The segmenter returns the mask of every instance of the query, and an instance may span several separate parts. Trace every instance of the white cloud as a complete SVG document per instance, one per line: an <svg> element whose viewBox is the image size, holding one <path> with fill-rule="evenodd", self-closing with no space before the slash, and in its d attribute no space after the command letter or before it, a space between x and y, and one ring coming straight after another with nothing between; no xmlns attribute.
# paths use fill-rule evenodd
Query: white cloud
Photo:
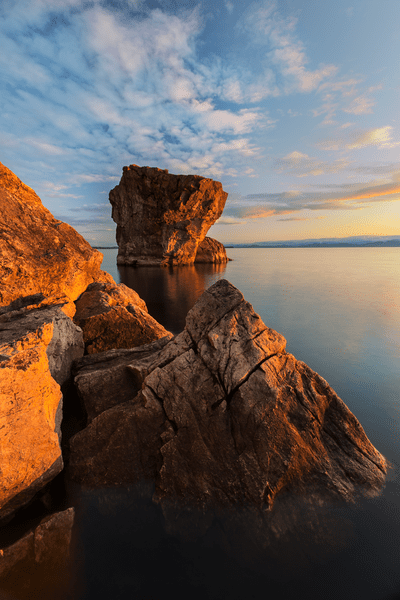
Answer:
<svg viewBox="0 0 400 600"><path fill-rule="evenodd" d="M392 137L392 133L393 127L389 126L384 127L371 129L357 136L351 143L347 144L347 148L352 149L356 149L370 146L385 147L391 147L395 144L391 143Z"/></svg>
<svg viewBox="0 0 400 600"><path fill-rule="evenodd" d="M318 144L319 147L325 150L338 150L342 148L351 150L371 147L375 147L380 149L397 147L400 143L392 140L393 126L384 126L386 127L375 128L364 130L356 129L358 130L349 131L347 135L323 139ZM352 124L345 124L346 128Z"/></svg>
<svg viewBox="0 0 400 600"><path fill-rule="evenodd" d="M236 113L225 110L214 110L201 113L200 118L203 123L206 124L209 130L217 132L231 132L235 134L242 134L250 131L261 118L259 113L247 109L243 109Z"/></svg>
<svg viewBox="0 0 400 600"><path fill-rule="evenodd" d="M360 95L353 99L351 103L346 107L342 109L344 112L354 114L354 115L369 114L373 112L372 107L377 103L372 99L365 95Z"/></svg>
<svg viewBox="0 0 400 600"><path fill-rule="evenodd" d="M336 173L348 167L350 163L344 159L339 159L332 162L323 161L309 156L307 154L296 151L294 151L283 158L275 160L274 167L280 173L286 173L300 177L311 175L316 176L328 173Z"/></svg>
<svg viewBox="0 0 400 600"><path fill-rule="evenodd" d="M283 79L283 92L288 94L294 91L308 93L316 89L323 80L332 78L337 72L337 67L333 65L320 65L318 69L311 70L307 66L309 61L302 43L295 35L296 20L294 17L282 18L277 9L277 3L270 1L251 5L242 27L250 32L258 43L266 46L267 54L269 61L279 67L280 75Z"/></svg>

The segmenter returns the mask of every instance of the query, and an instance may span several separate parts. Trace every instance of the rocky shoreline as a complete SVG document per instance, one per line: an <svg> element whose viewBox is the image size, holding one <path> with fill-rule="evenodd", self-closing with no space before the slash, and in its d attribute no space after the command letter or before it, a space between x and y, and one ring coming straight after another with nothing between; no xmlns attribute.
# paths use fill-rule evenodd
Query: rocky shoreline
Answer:
<svg viewBox="0 0 400 600"><path fill-rule="evenodd" d="M358 421L324 379L285 350L286 339L267 327L235 286L222 279L205 291L188 313L184 330L175 337L149 315L145 302L134 292L100 269L102 255L94 249L71 227L55 219L42 205L39 197L0 163L0 240L2 251L0 269L0 409L1 428L0 535L0 577L8 577L17 563L29 558L36 564L63 564L67 560L75 509L54 501L53 491L59 474L92 488L137 484L144 480L152 483L154 501L161 504L165 515L171 514L176 503L202 511L217 506L250 506L261 514L279 515L279 504L289 497L306 497L317 505L336 500L352 503L357 497L378 494L385 482L387 462L369 441ZM209 226L221 214L226 198L219 183L194 176L169 176L167 172L134 165L125 169L121 183L124 194L112 190L113 216L119 220L119 245L127 265L145 255L144 264L191 264L195 261L225 261L223 245L204 236ZM159 215L160 239L138 253L121 233L127 205L127 176L141 179L142 208L156 201L161 188L174 185L178 217L172 215L171 205ZM213 217L200 216L208 226L191 227L198 214L200 191ZM38 502L49 514L32 521L23 518ZM7 538L14 525L16 535Z"/></svg>

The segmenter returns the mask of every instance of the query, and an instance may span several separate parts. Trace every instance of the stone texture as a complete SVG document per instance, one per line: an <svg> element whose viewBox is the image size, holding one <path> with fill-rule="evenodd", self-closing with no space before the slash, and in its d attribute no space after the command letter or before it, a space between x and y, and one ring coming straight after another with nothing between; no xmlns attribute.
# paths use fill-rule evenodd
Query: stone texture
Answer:
<svg viewBox="0 0 400 600"><path fill-rule="evenodd" d="M198 246L202 241L211 225L221 216L228 194L223 191L221 183L195 175L170 175L167 170L132 165L123 168L123 173L120 183L111 191L109 196L112 207L112 217L117 224L118 264L135 265L167 265L192 264L195 259Z"/></svg>
<svg viewBox="0 0 400 600"><path fill-rule="evenodd" d="M60 306L47 306L45 301L41 303L41 294L33 297L22 299L1 310L0 319L0 471L0 519L7 519L18 509L28 503L36 493L57 475L64 468L60 447L62 408L62 395L60 386L67 382L70 376L72 362L82 356L84 347L82 333L63 312Z"/></svg>
<svg viewBox="0 0 400 600"><path fill-rule="evenodd" d="M33 190L20 181L9 169L0 163L0 242L1 248L0 271L0 305L7 305L20 297L40 293L47 297L68 299L68 303L76 299L92 281L112 281L112 277L99 269L103 255L93 248L69 225L54 218L42 204L40 199ZM73 305L65 305L64 311L72 317Z"/></svg>
<svg viewBox="0 0 400 600"><path fill-rule="evenodd" d="M156 496L163 501L179 499L200 505L245 502L261 508L270 508L281 494L294 493L321 498L341 498L351 502L360 492L367 495L377 493L385 481L386 461L371 444L358 421L327 383L306 365L285 352L285 339L278 333L268 328L237 289L225 280L220 280L204 293L187 316L185 330L164 346L132 359L123 372L122 362L114 366L109 362L108 380L115 383L111 371L122 373L120 390L122 402L93 416L90 425L71 439L71 475L78 480L92 486L133 482L143 477L155 479ZM84 402L92 407L97 392L90 389L90 378L98 387L105 364L91 362L88 356L81 373L86 375L85 389L78 383Z"/></svg>
<svg viewBox="0 0 400 600"><path fill-rule="evenodd" d="M68 558L71 539L71 533L74 520L74 508L69 508L61 512L54 513L42 519L40 523L32 530L27 533L21 538L15 542L0 549L0 578L6 576L13 570L17 569L19 564L23 561L26 569L26 563L40 564L47 563L50 568L58 568L63 567Z"/></svg>
<svg viewBox="0 0 400 600"><path fill-rule="evenodd" d="M136 292L123 284L99 283L92 283L76 302L77 309L74 320L77 325L82 328L86 350L90 354L118 348L130 348L143 345L166 336L173 337L170 333L152 317L148 314L146 305Z"/></svg>
<svg viewBox="0 0 400 600"><path fill-rule="evenodd" d="M197 251L195 262L198 263L224 263L229 261L229 258L227 256L225 248L223 244L212 238L206 236L199 245Z"/></svg>
<svg viewBox="0 0 400 600"><path fill-rule="evenodd" d="M134 399L141 387L142 377L138 377L128 368L132 361L142 361L146 358L150 358L151 363L157 359L160 350L168 344L171 339L167 336L146 345L130 349L116 349L104 353L87 355L76 362L73 371L75 375L74 382L80 396L83 400L89 424L101 413L112 407Z"/></svg>

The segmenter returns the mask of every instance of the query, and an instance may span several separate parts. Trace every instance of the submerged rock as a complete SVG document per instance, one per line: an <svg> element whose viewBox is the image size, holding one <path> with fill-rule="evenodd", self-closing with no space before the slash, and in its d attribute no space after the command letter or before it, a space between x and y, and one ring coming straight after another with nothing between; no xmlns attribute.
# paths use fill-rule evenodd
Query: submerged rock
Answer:
<svg viewBox="0 0 400 600"><path fill-rule="evenodd" d="M14 302L9 307L1 309L0 313L0 417L1 421L0 438L1 475L0 484L0 520L9 518L15 511L29 502L35 494L57 475L64 468L60 445L62 409L62 395L60 386L68 381L73 361L81 357L84 349L82 332L64 313L61 306L49 306L40 294Z"/></svg>
<svg viewBox="0 0 400 600"><path fill-rule="evenodd" d="M197 251L195 262L198 263L224 263L229 261L229 258L227 256L225 248L223 244L212 238L206 236L199 245Z"/></svg>
<svg viewBox="0 0 400 600"><path fill-rule="evenodd" d="M89 356L75 379L85 404L93 406L97 392L91 390L90 379L96 391L107 363L109 384L104 386L114 397L113 406L93 415L89 426L72 438L70 472L75 479L91 486L135 482L142 478L154 478L156 485L156 496L160 499L178 498L200 505L244 502L270 509L279 494L296 492L352 500L358 493L375 494L385 482L386 461L370 442L358 421L323 378L285 351L284 337L267 327L239 291L227 281L221 279L202 295L187 316L185 330L168 343L135 358L128 364L113 366L105 353L94 363ZM122 403L116 404L114 369L118 369ZM79 379L84 375L86 380L83 387Z"/></svg>
<svg viewBox="0 0 400 600"><path fill-rule="evenodd" d="M64 298L64 312L72 316L74 306L70 303L78 297L90 283L97 280L112 281L112 277L100 269L102 254L92 248L84 238L69 225L58 220L43 206L41 200L31 188L26 185L6 167L0 163L0 238L1 250L0 273L0 305L7 305L21 297L39 293L47 297Z"/></svg>
<svg viewBox="0 0 400 600"><path fill-rule="evenodd" d="M152 317L148 313L146 305L137 293L123 284L103 283L92 283L76 302L77 310L74 319L75 323L82 329L86 350L89 354L120 348L130 348L143 345L166 336L173 337L170 333Z"/></svg>
<svg viewBox="0 0 400 600"><path fill-rule="evenodd" d="M221 183L195 175L170 175L167 170L131 165L123 168L123 173L120 183L111 191L109 196L112 207L112 218L117 224L118 264L133 265L167 265L192 264L195 260L198 247L203 240L209 228L221 216L228 194L223 191Z"/></svg>

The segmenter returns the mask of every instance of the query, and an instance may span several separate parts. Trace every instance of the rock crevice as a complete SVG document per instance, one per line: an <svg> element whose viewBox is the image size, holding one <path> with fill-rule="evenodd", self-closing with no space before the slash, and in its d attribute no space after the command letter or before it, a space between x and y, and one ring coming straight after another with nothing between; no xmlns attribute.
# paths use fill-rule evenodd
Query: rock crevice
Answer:
<svg viewBox="0 0 400 600"><path fill-rule="evenodd" d="M138 473L154 479L156 484L156 497L160 500L177 498L202 505L247 502L260 507L271 507L282 492L297 493L303 489L350 501L360 493L374 494L383 486L386 461L370 443L356 419L325 381L303 363L285 351L285 340L281 335L265 326L239 291L227 281L221 280L204 293L187 316L185 330L157 351L127 363L126 368L136 375L140 390L128 383L124 397L131 393L131 400L104 411L92 421L91 426L76 435L71 441L71 476L90 485L116 483L114 468L116 464L119 484L137 481ZM141 460L139 472L120 469L121 459L127 465L127 448L106 439L108 422L112 422L119 440L128 435L133 464L140 445ZM98 362L88 373L87 364L83 369L94 384L101 378L102 366ZM81 391L84 402L89 406L94 402L87 384ZM135 441L125 422L134 419L136 432L142 432ZM329 437L332 426L337 430L337 444ZM107 444L107 464L103 463L103 444Z"/></svg>

